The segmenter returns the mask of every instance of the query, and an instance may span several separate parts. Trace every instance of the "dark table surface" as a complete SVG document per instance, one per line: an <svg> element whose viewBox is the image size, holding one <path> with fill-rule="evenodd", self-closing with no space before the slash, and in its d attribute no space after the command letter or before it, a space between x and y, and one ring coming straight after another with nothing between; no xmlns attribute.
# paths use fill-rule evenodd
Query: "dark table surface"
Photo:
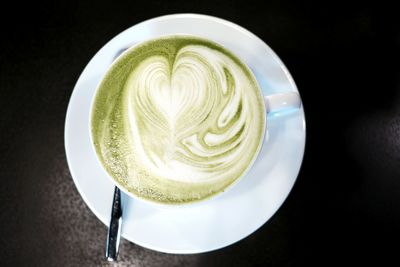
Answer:
<svg viewBox="0 0 400 267"><path fill-rule="evenodd" d="M145 1L110 1L54 3L35 2L31 7L18 2L12 7L2 6L0 54L0 175L1 179L0 192L0 266L275 266L323 266L380 262L379 266L387 266L384 261L397 260L400 220L400 82L399 70L400 30L397 9L382 3L368 4L364 1L352 4L333 1L330 5L324 1L301 1L294 3L283 1L269 1L263 4L251 1ZM134 24L158 15L191 12L213 15L238 23L256 34L274 49L291 71L303 98L307 123L307 140L305 156L298 180L286 202L266 224L253 234L238 243L217 251L195 255L174 255L155 252L122 240L119 264L109 264L102 261L107 228L90 211L78 193L68 169L64 147L64 123L67 105L75 83L84 67L95 53L114 36Z"/></svg>

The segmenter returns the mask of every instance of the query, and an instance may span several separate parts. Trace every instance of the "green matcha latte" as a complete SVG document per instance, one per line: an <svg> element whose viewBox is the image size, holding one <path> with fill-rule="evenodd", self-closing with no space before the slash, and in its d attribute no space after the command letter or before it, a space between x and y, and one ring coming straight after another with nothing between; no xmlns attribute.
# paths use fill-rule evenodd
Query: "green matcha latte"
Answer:
<svg viewBox="0 0 400 267"><path fill-rule="evenodd" d="M233 54L214 42L187 35L173 35L151 40L131 48L112 64L99 86L93 104L91 122L91 132L96 152L103 166L112 178L121 186L138 197L157 202L169 204L187 203L207 198L223 191L245 173L251 166L261 148L265 126L265 109L263 97L256 81L249 69Z"/></svg>

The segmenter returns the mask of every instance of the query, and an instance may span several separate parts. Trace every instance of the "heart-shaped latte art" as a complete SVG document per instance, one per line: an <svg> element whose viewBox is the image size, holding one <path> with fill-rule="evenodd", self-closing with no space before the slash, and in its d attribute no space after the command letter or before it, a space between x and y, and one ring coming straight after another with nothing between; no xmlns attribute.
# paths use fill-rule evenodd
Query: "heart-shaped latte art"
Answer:
<svg viewBox="0 0 400 267"><path fill-rule="evenodd" d="M261 146L265 123L265 110L261 93L255 80L248 68L227 50L212 42L194 37L176 35L150 41L129 50L114 64L101 83L93 106L92 125L92 134L97 152L105 168L117 182L138 196L164 203L180 203L203 199L223 190L243 174L253 162Z"/></svg>

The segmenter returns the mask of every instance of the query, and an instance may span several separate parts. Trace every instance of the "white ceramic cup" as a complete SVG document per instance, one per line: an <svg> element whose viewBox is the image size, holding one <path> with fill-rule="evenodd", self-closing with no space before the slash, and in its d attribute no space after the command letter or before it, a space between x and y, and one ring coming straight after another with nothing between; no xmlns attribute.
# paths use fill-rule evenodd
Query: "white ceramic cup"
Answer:
<svg viewBox="0 0 400 267"><path fill-rule="evenodd" d="M268 125L268 117L276 114L283 115L289 112L298 110L302 104L299 93L295 92L282 92L269 95L264 95L264 99L267 123L265 125L264 133L267 131ZM94 146L91 133L89 133L93 150L99 163L109 179L122 191L129 196L134 199L145 202L159 208L184 207L200 204L206 201L210 201L222 195L238 183L247 173L250 168L231 184L222 191L210 197L205 198L197 201L179 204L174 204L155 202L138 196L129 191L115 180L105 169L98 156ZM137 43L131 47L125 49L125 51L120 51L115 59L113 63L117 62L119 58L131 49L135 49L136 45L146 42L150 40L144 40L143 42ZM258 88L260 90L261 95L263 95L261 88L256 76L247 64L243 60L239 60L244 64L245 64L252 73L258 84ZM92 98L90 111L92 112L96 93L95 93ZM200 36L193 35L191 36L203 38L218 44L218 42L209 38L200 37ZM106 73L112 68L114 64L111 64ZM91 118L89 121L89 129L91 129ZM103 79L102 78L96 90L97 91ZM235 53L225 47L229 51L233 54ZM263 135L261 139L264 140Z"/></svg>

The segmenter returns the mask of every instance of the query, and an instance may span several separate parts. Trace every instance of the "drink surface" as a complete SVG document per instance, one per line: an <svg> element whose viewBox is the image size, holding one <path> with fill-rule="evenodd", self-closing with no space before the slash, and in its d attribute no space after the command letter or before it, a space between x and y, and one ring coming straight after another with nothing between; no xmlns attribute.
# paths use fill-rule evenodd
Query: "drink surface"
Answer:
<svg viewBox="0 0 400 267"><path fill-rule="evenodd" d="M233 54L214 42L192 36L180 35L172 35L148 41L128 50L112 65L99 86L93 104L91 123L92 139L100 162L115 181L136 196L157 202L172 204L187 203L207 198L223 191L247 171L255 159L262 144L265 126L265 109L263 97L256 81L250 70Z"/></svg>

